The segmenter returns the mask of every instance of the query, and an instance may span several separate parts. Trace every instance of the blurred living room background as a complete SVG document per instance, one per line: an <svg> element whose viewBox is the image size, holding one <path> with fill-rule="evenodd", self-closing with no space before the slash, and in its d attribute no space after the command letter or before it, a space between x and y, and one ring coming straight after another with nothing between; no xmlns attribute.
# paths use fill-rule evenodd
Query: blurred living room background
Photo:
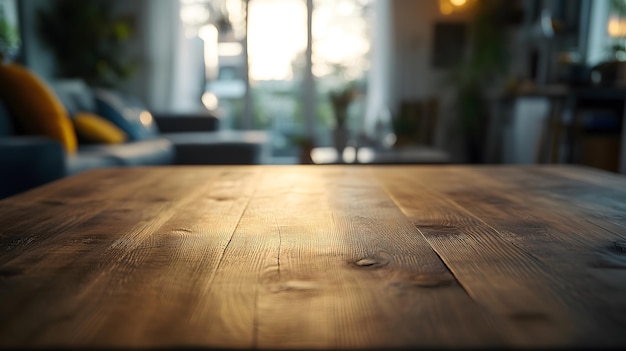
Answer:
<svg viewBox="0 0 626 351"><path fill-rule="evenodd" d="M48 83L77 78L89 87L106 87L141 100L148 112L170 115L166 123L176 125L176 116L210 115L217 121L212 132L222 138L252 138L254 143L263 144L263 157L256 161L266 164L327 163L408 164L474 163L503 164L576 163L616 172L626 172L623 117L626 92L626 2L622 0L195 0L0 0L0 32L13 26L19 40L10 57Z"/></svg>

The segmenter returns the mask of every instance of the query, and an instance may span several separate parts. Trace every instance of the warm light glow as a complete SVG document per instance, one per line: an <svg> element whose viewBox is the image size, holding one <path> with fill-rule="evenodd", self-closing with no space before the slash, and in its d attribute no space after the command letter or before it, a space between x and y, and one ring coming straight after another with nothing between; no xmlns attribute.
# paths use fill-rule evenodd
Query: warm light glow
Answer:
<svg viewBox="0 0 626 351"><path fill-rule="evenodd" d="M451 4L446 1L442 1L440 4L440 10L442 14L447 15L451 14L453 12L453 8Z"/></svg>
<svg viewBox="0 0 626 351"><path fill-rule="evenodd" d="M205 92L202 96L202 102L203 104L207 109L212 111L217 109L218 107L218 103L219 101L216 95L210 92Z"/></svg>
<svg viewBox="0 0 626 351"><path fill-rule="evenodd" d="M357 151L357 161L360 163L371 163L375 158L375 153L372 149L368 148L359 148Z"/></svg>
<svg viewBox="0 0 626 351"><path fill-rule="evenodd" d="M439 7L441 14L445 15L449 15L457 11L464 11L472 7L475 1L476 0L439 0Z"/></svg>
<svg viewBox="0 0 626 351"><path fill-rule="evenodd" d="M312 160L315 164L319 164L330 163L336 162L337 156L337 150L333 147L327 147L323 148L315 148L311 151L310 155Z"/></svg>
<svg viewBox="0 0 626 351"><path fill-rule="evenodd" d="M144 126L148 126L152 124L153 118L150 112L146 111L142 111L140 114L140 121Z"/></svg>
<svg viewBox="0 0 626 351"><path fill-rule="evenodd" d="M181 4L180 14L179 15L184 24L188 26L199 26L208 22L211 16L211 15L205 3L200 2L196 3L188 1L183 1Z"/></svg>
<svg viewBox="0 0 626 351"><path fill-rule="evenodd" d="M368 55L370 48L370 34L371 29L363 15L358 1L350 0L338 0L334 1L328 0L318 0L315 4L312 27L313 31L313 74L318 77L335 74L336 67L343 67L342 77L347 80L358 79L368 68L369 62Z"/></svg>
<svg viewBox="0 0 626 351"><path fill-rule="evenodd" d="M611 16L609 20L607 28L608 34L612 37L625 37L626 35L626 21L625 19L621 19L617 16Z"/></svg>
<svg viewBox="0 0 626 351"><path fill-rule="evenodd" d="M213 41L217 42L218 32L217 28L213 25L205 25L200 28L198 32L198 36L205 41Z"/></svg>
<svg viewBox="0 0 626 351"><path fill-rule="evenodd" d="M273 1L249 1L248 48L250 63L250 78L255 81L266 80L290 80L293 76L292 63L300 53L305 52L307 35L306 20L307 13L305 1L281 0Z"/></svg>
<svg viewBox="0 0 626 351"><path fill-rule="evenodd" d="M332 163L342 160L345 163L354 163L357 159L357 149L351 146L347 146L343 151L341 156L341 160L339 160L338 157L339 156L337 150L333 147L325 147L315 148L312 150L310 155L313 162L317 164ZM373 160L373 155L366 152L360 157L367 161L368 159L371 163L372 158ZM361 153L361 150L358 151Z"/></svg>
<svg viewBox="0 0 626 351"><path fill-rule="evenodd" d="M245 23L245 6L244 1L240 0L226 0L226 7L228 14L229 19L231 23L234 35L237 40L242 39L245 35L246 26Z"/></svg>
<svg viewBox="0 0 626 351"><path fill-rule="evenodd" d="M217 78L219 73L218 41L218 32L217 28L213 25L206 25L201 27L198 33L199 37L203 40L204 44L204 58L206 78L208 80L212 80Z"/></svg>
<svg viewBox="0 0 626 351"><path fill-rule="evenodd" d="M355 148L351 146L346 146L348 147L345 147L342 154L342 158L345 163L354 163L356 159L356 150Z"/></svg>
<svg viewBox="0 0 626 351"><path fill-rule="evenodd" d="M306 41L306 2L290 0L257 0L249 2L249 25L248 48L250 59L250 76L253 81L266 80L288 80L293 78L293 61L303 64ZM313 15L312 31L313 41L313 74L318 77L333 74L334 65L342 65L346 67L345 75L350 79L356 79L367 67L367 55L370 49L370 40L367 34L367 24L361 16L359 8L352 0L317 2Z"/></svg>
<svg viewBox="0 0 626 351"><path fill-rule="evenodd" d="M240 43L236 42L224 42L218 44L218 52L220 56L238 56L242 54L243 50L242 46Z"/></svg>

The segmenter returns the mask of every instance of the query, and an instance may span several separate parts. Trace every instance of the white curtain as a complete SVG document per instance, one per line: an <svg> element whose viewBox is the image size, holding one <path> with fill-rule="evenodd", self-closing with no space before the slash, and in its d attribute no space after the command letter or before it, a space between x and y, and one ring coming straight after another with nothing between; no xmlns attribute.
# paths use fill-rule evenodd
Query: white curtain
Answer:
<svg viewBox="0 0 626 351"><path fill-rule="evenodd" d="M374 8L372 22L373 33L371 55L372 55L368 81L367 106L365 121L363 128L363 132L371 138L376 138L376 125L379 119L387 119L392 118L388 115L393 107L392 104L392 80L393 68L392 63L394 59L393 54L394 50L393 31L392 4L390 0L374 0L373 3ZM392 123L384 120L380 122Z"/></svg>
<svg viewBox="0 0 626 351"><path fill-rule="evenodd" d="M147 16L145 37L147 41L148 54L147 81L147 102L152 110L168 112L196 112L203 109L201 101L205 79L202 41L198 36L189 37L185 35L184 27L180 19L180 0L148 0L146 4L148 16Z"/></svg>

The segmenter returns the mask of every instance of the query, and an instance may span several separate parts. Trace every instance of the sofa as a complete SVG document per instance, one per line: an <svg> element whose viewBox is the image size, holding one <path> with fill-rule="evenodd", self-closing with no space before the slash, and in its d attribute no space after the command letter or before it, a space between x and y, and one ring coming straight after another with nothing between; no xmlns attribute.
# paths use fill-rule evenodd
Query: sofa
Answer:
<svg viewBox="0 0 626 351"><path fill-rule="evenodd" d="M175 152L174 164L179 165L235 164L261 164L270 163L271 151L268 133L261 131L245 131L219 130L219 118L213 115L201 114L175 114L153 113L154 119L162 137L168 140L173 144Z"/></svg>
<svg viewBox="0 0 626 351"><path fill-rule="evenodd" d="M219 118L207 112L193 115L159 114L147 110L139 100L109 89L96 89L88 87L81 80L65 80L46 82L24 67L17 65L0 65L0 199L58 179L96 168L188 164L251 164L262 163L267 151L267 137L261 132L233 132L219 131Z"/></svg>

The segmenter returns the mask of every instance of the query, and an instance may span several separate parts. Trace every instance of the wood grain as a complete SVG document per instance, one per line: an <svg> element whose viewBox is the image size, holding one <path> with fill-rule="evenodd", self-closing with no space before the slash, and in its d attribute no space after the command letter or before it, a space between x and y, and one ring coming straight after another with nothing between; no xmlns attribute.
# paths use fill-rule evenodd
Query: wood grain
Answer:
<svg viewBox="0 0 626 351"><path fill-rule="evenodd" d="M575 340L577 345L596 346L614 346L621 343L621 332L623 325L624 299L621 295L626 289L620 272L606 271L599 274L596 270L606 259L608 244L620 236L588 222L589 215L579 210L590 206L577 207L576 197L587 190L588 184L577 184L566 198L554 198L558 191L552 187L565 185L566 179L552 179L533 175L539 168L480 167L471 169L448 167L450 168L413 170L406 172L391 172L413 180L419 191L430 195L427 202L422 201L423 197L409 197L402 186L389 186L389 190L396 201L424 234L461 283L476 300L487 305L497 313L508 316L512 320L535 327L540 326L546 333L542 339L549 345ZM529 333L536 335L539 331L531 329ZM445 235L440 234L445 227Z"/></svg>
<svg viewBox="0 0 626 351"><path fill-rule="evenodd" d="M114 169L99 170L76 176L0 201L0 347L69 347L277 349L373 349L429 347L624 347L623 331L626 326L626 220L626 182L623 177L577 167L415 166L363 167L329 166L194 166Z"/></svg>
<svg viewBox="0 0 626 351"><path fill-rule="evenodd" d="M504 344L504 336L495 319L470 300L425 241L380 188L358 170L327 168L314 168L307 172L269 177L278 180L278 186L269 187L268 198L275 199L277 195L282 199L280 207L268 208L278 228L280 239L280 270L258 299L259 348L353 348L374 347L479 345L486 339L494 345Z"/></svg>
<svg viewBox="0 0 626 351"><path fill-rule="evenodd" d="M137 170L127 173L129 181L135 177L154 177L159 180L158 184L146 183L148 187L133 194L122 181L106 191L111 195L110 206L102 208L80 205L82 209L92 210L92 216L82 223L67 229L56 235L46 237L36 246L32 242L30 249L2 266L16 273L12 282L26 284L27 293L20 294L16 303L1 304L0 325L7 324L0 335L9 336L19 344L33 342L44 345L66 342L68 334L72 336L71 344L115 345L122 340L121 346L143 346L151 340L142 335L127 335L141 330L141 324L136 328L128 328L126 324L108 316L119 311L127 323L148 323L156 329L160 326L151 318L156 313L169 330L171 319L158 312L165 302L188 306L187 295L161 300L161 289L168 296L171 278L172 287L183 290L185 294L199 292L183 284L179 286L175 283L180 280L198 284L198 275L208 279L210 275L187 262L195 260L210 272L214 270L250 195L246 190L246 181L254 172L240 172L233 178L228 171L192 169L178 169L177 175L168 180L157 171ZM172 255L180 244L197 245L199 240L212 250L206 259L194 254L203 250L202 245L190 251L183 248L179 261ZM210 228L213 238L205 233L194 234L196 222L187 222L187 218L194 219ZM172 262L191 274L187 281L179 272L164 276ZM95 173L75 181L98 182L107 172ZM9 289L0 292L0 300L4 300L2 293L13 294ZM116 194L124 194L121 201L115 201ZM33 318L33 315L42 315L48 318ZM146 303L150 304L147 309L140 309ZM77 208L65 208L72 213ZM22 305L34 300L24 309ZM212 206L209 212L204 204Z"/></svg>

